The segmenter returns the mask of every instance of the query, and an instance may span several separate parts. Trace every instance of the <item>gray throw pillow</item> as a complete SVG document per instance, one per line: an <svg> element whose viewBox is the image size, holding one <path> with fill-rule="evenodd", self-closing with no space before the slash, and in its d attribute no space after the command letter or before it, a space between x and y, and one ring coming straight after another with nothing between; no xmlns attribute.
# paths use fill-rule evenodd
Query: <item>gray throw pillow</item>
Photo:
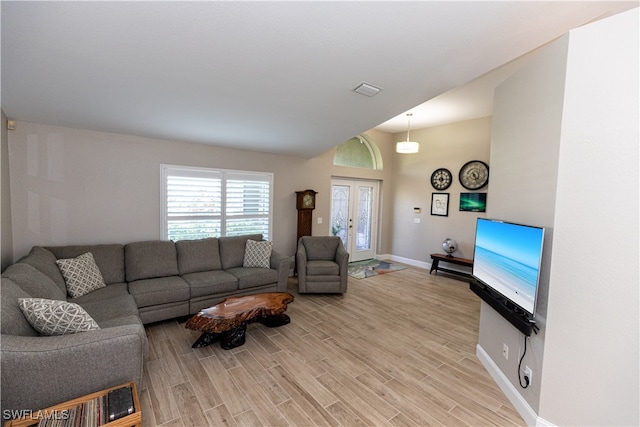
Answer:
<svg viewBox="0 0 640 427"><path fill-rule="evenodd" d="M106 285L102 275L91 253L88 252L75 258L61 259L57 260L56 262L65 280L67 291L72 298L77 298L98 289L105 287Z"/></svg>
<svg viewBox="0 0 640 427"><path fill-rule="evenodd" d="M18 304L29 323L42 335L63 335L92 330L96 330L100 329L98 325L92 317L81 307L77 304L65 301L61 301L38 298L18 298Z"/></svg>
<svg viewBox="0 0 640 427"><path fill-rule="evenodd" d="M243 267L255 267L270 268L270 260L273 242L269 241L256 241L248 239L246 244L243 263Z"/></svg>

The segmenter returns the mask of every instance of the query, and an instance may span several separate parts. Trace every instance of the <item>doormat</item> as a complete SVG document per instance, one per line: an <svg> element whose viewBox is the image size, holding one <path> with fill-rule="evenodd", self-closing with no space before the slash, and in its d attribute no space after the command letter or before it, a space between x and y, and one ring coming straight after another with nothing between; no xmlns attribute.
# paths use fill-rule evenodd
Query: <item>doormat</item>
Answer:
<svg viewBox="0 0 640 427"><path fill-rule="evenodd" d="M348 275L357 279L362 279L382 274L390 273L406 269L406 267L386 261L373 259L349 263L348 268Z"/></svg>

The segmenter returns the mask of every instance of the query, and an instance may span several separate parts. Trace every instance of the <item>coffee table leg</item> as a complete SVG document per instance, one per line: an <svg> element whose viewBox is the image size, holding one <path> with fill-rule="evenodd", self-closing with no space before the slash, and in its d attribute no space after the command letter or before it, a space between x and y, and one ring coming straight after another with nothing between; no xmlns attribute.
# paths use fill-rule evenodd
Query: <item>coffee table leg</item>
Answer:
<svg viewBox="0 0 640 427"><path fill-rule="evenodd" d="M243 345L245 342L247 324L244 323L239 326L229 331L222 333L221 342L221 347L226 350L232 349L239 346Z"/></svg>
<svg viewBox="0 0 640 427"><path fill-rule="evenodd" d="M268 327L277 327L285 325L290 323L290 317L286 314L277 314L279 315L274 315L263 317L258 319L258 322Z"/></svg>
<svg viewBox="0 0 640 427"><path fill-rule="evenodd" d="M192 345L192 348L199 348L207 346L214 343L218 341L221 335L222 334L216 333L208 333L206 332L201 335L197 341Z"/></svg>

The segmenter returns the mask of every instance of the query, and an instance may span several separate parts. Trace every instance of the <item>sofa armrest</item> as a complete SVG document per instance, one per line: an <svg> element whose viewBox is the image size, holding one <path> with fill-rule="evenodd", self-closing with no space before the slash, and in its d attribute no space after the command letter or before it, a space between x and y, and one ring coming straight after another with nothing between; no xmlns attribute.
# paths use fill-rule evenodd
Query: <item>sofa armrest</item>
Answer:
<svg viewBox="0 0 640 427"><path fill-rule="evenodd" d="M298 278L298 288L300 292L306 292L306 272L307 258L306 249L304 245L301 240L298 243L296 255L296 270Z"/></svg>
<svg viewBox="0 0 640 427"><path fill-rule="evenodd" d="M335 260L338 264L340 269L340 279L341 283L340 290L342 293L346 292L348 280L348 272L349 254L344 247L341 241L336 252L336 256Z"/></svg>
<svg viewBox="0 0 640 427"><path fill-rule="evenodd" d="M349 254L346 250L342 244L340 244L337 249L336 252L335 262L340 265L341 268L348 266Z"/></svg>
<svg viewBox="0 0 640 427"><path fill-rule="evenodd" d="M10 411L42 409L59 403L126 382L133 381L141 388L143 360L147 344L142 325L126 325L68 335L44 337L1 335L1 411L3 418L10 416Z"/></svg>
<svg viewBox="0 0 640 427"><path fill-rule="evenodd" d="M285 292L287 289L287 284L289 273L290 266L291 262L290 257L284 255L274 250L272 250L270 261L270 267L278 271L278 277L277 290L280 292Z"/></svg>

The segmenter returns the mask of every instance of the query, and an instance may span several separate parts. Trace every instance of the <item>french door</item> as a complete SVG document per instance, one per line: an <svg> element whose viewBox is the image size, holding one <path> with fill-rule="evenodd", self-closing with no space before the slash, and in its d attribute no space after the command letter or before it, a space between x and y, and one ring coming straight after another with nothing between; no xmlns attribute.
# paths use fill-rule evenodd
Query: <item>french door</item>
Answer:
<svg viewBox="0 0 640 427"><path fill-rule="evenodd" d="M374 258L377 238L378 203L379 183L375 181L332 179L331 218L331 234L341 238L346 249L350 254L350 262Z"/></svg>

